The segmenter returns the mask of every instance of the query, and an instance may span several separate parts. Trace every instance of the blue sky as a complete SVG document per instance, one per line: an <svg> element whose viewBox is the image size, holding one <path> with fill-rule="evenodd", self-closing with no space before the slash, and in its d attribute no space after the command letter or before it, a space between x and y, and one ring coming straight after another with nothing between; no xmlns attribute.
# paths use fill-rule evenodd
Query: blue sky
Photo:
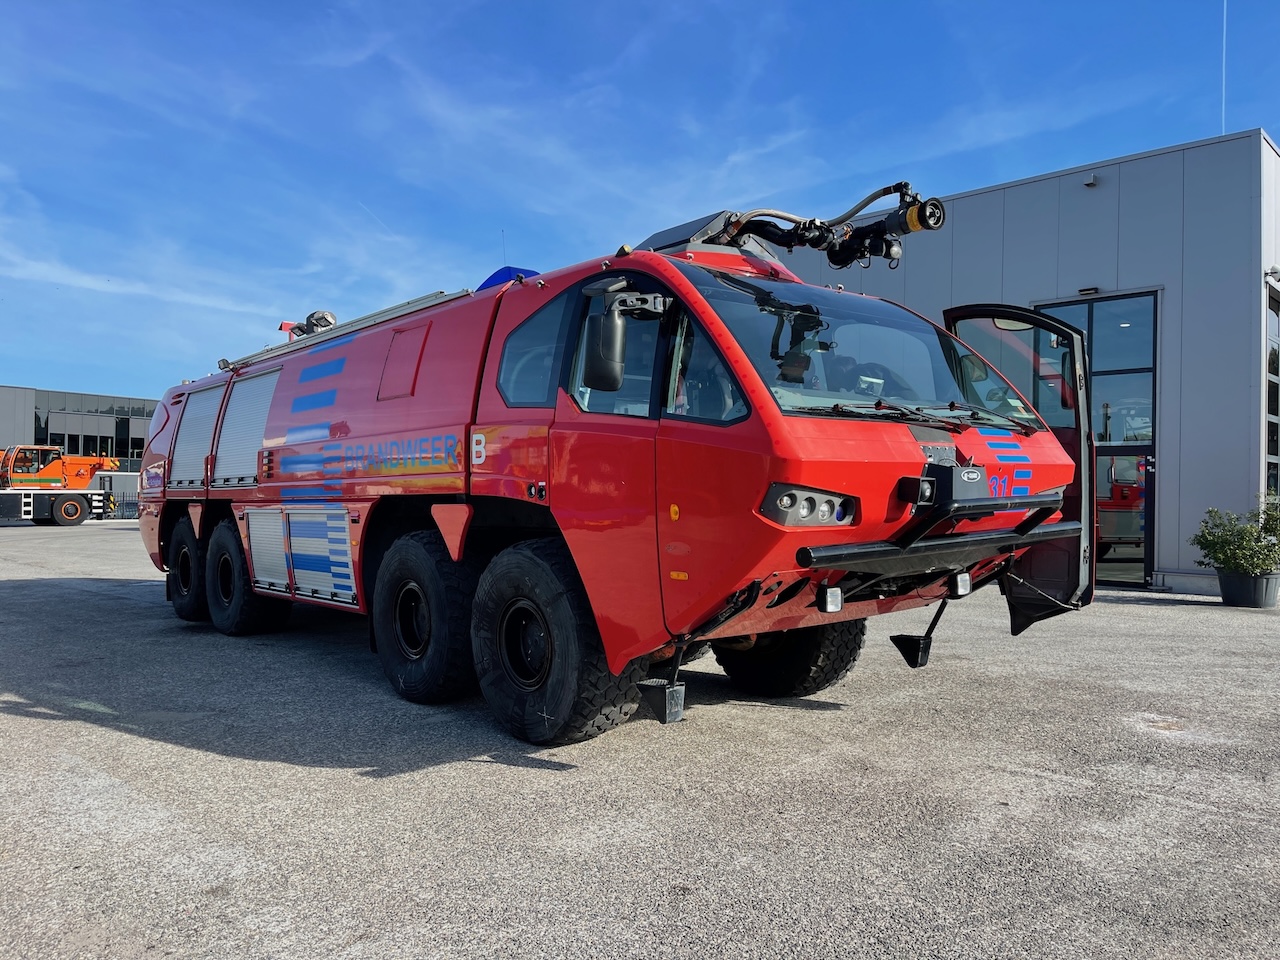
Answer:
<svg viewBox="0 0 1280 960"><path fill-rule="evenodd" d="M173 2L4 0L0 31L0 384L147 397L281 338L276 325L324 308L345 320L438 289L474 287L505 260L543 271L598 256L666 227L715 210L770 206L808 216L833 217L876 187L905 178L926 194L944 195L1222 133L1222 6L1220 2L933 3L593 2ZM1279 10L1274 0L1228 0L1225 130L1280 130Z"/></svg>

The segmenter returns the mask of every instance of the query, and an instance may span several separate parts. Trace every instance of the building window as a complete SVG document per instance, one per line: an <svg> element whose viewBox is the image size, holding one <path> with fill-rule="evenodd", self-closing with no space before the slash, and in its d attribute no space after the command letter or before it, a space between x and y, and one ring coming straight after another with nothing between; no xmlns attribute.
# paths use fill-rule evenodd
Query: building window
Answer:
<svg viewBox="0 0 1280 960"><path fill-rule="evenodd" d="M1091 374L1092 420L1097 444L1153 443L1153 433L1156 294L1152 293L1039 307L1040 311L1078 327L1085 332Z"/></svg>

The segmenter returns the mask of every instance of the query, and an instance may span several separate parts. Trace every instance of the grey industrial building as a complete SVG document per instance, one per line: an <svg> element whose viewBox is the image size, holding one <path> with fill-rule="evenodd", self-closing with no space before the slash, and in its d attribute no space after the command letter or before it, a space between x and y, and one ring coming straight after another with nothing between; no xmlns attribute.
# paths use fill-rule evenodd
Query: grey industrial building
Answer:
<svg viewBox="0 0 1280 960"><path fill-rule="evenodd" d="M832 270L819 252L799 250L784 262L805 279L891 299L936 320L952 304L1002 302L1043 310L1086 330L1093 392L1092 419L1098 446L1100 499L1111 489L1141 501L1132 526L1136 541L1099 562L1099 578L1144 581L1152 587L1199 593L1217 592L1214 574L1194 565L1200 553L1186 542L1209 506L1245 512L1280 481L1280 152L1265 131L1254 130L1073 168L944 198L948 215L944 229L903 239L904 257L896 270L879 260L866 269Z"/></svg>
<svg viewBox="0 0 1280 960"><path fill-rule="evenodd" d="M1126 497L1116 548L1098 567L1099 576L1180 591L1211 593L1217 590L1212 574L1194 565L1199 553L1186 542L1210 505L1243 512L1255 505L1260 494L1280 488L1280 152L1265 132L1259 129L1073 168L948 197L945 229L906 238L904 257L896 270L879 260L866 269L832 270L817 251L798 250L785 262L805 279L888 298L937 320L947 306L997 301L1032 307L1084 328L1089 348L1101 499ZM0 444L49 441L80 453L106 452L122 458L122 469L136 468L156 401L0 386Z"/></svg>
<svg viewBox="0 0 1280 960"><path fill-rule="evenodd" d="M0 386L0 449L15 444L49 444L61 447L67 454L104 455L120 459L119 470L99 477L116 492L125 493L137 490L137 476L150 422L159 400L39 389L19 386Z"/></svg>

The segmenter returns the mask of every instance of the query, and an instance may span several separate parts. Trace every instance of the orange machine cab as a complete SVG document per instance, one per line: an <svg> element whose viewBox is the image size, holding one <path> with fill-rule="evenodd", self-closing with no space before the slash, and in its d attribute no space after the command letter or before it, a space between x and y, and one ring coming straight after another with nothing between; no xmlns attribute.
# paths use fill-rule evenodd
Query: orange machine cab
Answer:
<svg viewBox="0 0 1280 960"><path fill-rule="evenodd" d="M899 209L873 224L805 220L771 211L718 215L658 234L635 250L545 274L507 269L473 292L437 294L343 324L314 313L290 342L220 366L222 373L168 391L156 413L142 465L140 517L144 541L179 615L235 634L278 628L295 601L368 613L375 647L393 686L414 701L446 700L476 686L515 735L540 744L592 736L627 718L645 690L664 720L681 715L681 658L708 643L735 684L764 695L802 695L831 685L853 666L873 614L957 598L998 580L1009 602L1012 632L1089 602L1092 594L1092 450L1081 334L1055 319L999 304L949 310L941 327L886 301L800 283L760 241L822 248L835 266L874 256L897 259L901 234L942 226L942 208L898 183ZM892 638L912 667L926 664L933 627L924 635Z"/></svg>

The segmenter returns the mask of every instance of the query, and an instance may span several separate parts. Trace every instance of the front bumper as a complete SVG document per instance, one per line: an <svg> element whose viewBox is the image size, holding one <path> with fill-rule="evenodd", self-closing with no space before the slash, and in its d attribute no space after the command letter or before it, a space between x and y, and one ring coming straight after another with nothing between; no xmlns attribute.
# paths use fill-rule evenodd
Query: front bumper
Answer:
<svg viewBox="0 0 1280 960"><path fill-rule="evenodd" d="M1062 494L1041 494L1021 497L952 500L933 506L919 515L891 540L868 543L804 547L797 550L797 562L802 568L829 569L868 573L889 577L949 570L961 570L997 555L1011 552L1042 541L1079 536L1083 525L1077 521L1045 522L1063 507ZM1012 529L926 537L935 527L946 522L987 517L1005 511L1023 511L1026 515Z"/></svg>

